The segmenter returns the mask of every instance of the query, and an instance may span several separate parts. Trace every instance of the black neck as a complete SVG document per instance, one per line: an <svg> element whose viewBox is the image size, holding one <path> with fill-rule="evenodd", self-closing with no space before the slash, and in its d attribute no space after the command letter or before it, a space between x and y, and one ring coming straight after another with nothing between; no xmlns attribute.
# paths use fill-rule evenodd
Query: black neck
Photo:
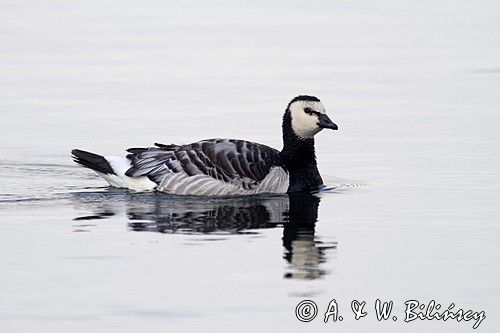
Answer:
<svg viewBox="0 0 500 333"><path fill-rule="evenodd" d="M286 110L283 120L283 149L280 154L281 159L290 176L290 183L288 192L313 191L319 189L323 182L317 168L314 144L314 138L301 139L294 132L292 128L290 111Z"/></svg>

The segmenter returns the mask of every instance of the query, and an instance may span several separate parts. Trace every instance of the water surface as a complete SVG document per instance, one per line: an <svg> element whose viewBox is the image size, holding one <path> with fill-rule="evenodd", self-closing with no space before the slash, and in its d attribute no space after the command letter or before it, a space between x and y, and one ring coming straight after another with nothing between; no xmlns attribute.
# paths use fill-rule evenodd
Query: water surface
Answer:
<svg viewBox="0 0 500 333"><path fill-rule="evenodd" d="M404 300L417 299L486 312L487 317L477 331L496 332L500 327L498 319L500 293L498 257L500 180L499 175L500 5L491 1L400 2L334 2L240 3L219 1L174 3L119 1L27 2L5 1L0 5L0 226L0 331L104 331L230 331L334 331L471 331L472 322L403 322ZM300 197L286 196L205 200L133 193L109 188L99 177L73 164L68 152L74 147L119 156L129 147L147 146L155 142L182 144L213 137L242 138L281 148L281 118L287 102L300 92L320 97L340 131L319 133L316 144L320 172L335 191ZM375 299L393 300L398 321L377 322L372 310ZM315 300L321 312L310 324L295 319L295 306L303 299ZM331 299L336 298L346 318L341 322L324 324L321 317ZM355 322L349 309L353 298L369 303L368 317Z"/></svg>

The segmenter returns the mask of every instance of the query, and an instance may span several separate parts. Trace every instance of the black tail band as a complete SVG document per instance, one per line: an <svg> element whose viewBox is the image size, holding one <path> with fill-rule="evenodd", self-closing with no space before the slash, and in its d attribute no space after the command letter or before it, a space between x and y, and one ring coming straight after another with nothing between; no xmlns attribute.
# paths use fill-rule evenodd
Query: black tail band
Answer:
<svg viewBox="0 0 500 333"><path fill-rule="evenodd" d="M105 174L112 174L116 175L116 174L107 160L103 156L77 149L73 149L71 152L73 158L75 162L83 166L98 172Z"/></svg>

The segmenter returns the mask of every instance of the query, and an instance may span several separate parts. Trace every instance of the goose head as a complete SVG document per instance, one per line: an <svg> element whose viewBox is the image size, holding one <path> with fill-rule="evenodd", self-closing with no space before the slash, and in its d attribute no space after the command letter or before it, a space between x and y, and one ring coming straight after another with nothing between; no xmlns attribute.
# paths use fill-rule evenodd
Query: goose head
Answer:
<svg viewBox="0 0 500 333"><path fill-rule="evenodd" d="M288 105L285 113L284 122L290 122L289 127L298 138L303 140L312 138L323 129L328 129L337 130L338 126L330 119L326 113L325 107L317 97L304 95L300 95L292 99Z"/></svg>

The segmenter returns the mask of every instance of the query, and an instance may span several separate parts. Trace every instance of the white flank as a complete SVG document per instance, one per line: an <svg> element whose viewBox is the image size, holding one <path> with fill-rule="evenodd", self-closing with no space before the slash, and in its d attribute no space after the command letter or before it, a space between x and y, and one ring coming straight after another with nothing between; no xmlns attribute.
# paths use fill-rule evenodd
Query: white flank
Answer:
<svg viewBox="0 0 500 333"><path fill-rule="evenodd" d="M289 175L282 167L272 167L266 177L253 189L247 189L243 188L242 184L236 180L230 183L210 177L211 176L201 174L190 176L183 172L174 173L172 172L167 174L161 183L157 188L158 191L180 195L218 196L239 195L250 195L264 193L269 193L282 194L287 192L289 184Z"/></svg>

